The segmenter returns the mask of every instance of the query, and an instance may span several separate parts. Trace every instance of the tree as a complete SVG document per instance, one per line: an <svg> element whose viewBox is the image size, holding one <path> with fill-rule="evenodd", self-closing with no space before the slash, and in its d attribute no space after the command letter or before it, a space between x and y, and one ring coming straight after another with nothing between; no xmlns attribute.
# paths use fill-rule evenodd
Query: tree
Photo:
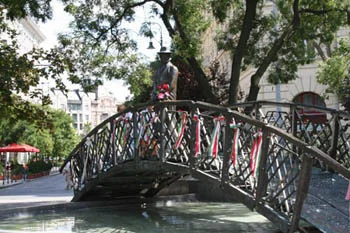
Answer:
<svg viewBox="0 0 350 233"><path fill-rule="evenodd" d="M313 62L316 55L314 46L330 45L334 37L334 33L347 22L348 5L340 0L329 1L325 0L319 1L315 0L307 1L294 0L286 1L281 0L275 1L276 10L269 12L264 11L264 1L254 0L245 1L217 0L143 0L98 1L88 0L83 1L65 0L67 11L74 15L73 33L61 37L62 45L61 52L68 55L76 66L70 72L71 80L79 82L80 77L85 74L97 77L97 85L100 77L126 79L131 73L127 62L136 47L135 42L130 39L128 30L124 25L135 20L135 8L151 4L150 17L160 17L172 39L176 55L183 58L180 63L191 68L191 73L201 92L202 96L197 99L215 103L219 103L218 96L213 95L213 88L210 84L211 78L207 76L201 64L201 39L208 28L212 19L205 16L212 11L220 24L227 25L228 31L224 31L222 40L218 39L218 45L227 50L232 52L232 68L228 91L228 104L236 103L239 90L239 83L241 71L249 67L256 70L251 79L251 85L247 100L252 101L256 100L259 92L259 83L265 73L269 71L268 78L271 83L285 83L296 78L297 65ZM152 31L144 28L140 31L146 36L153 37ZM134 65L138 64L140 60L136 59ZM136 82L130 82L133 86Z"/></svg>
<svg viewBox="0 0 350 233"><path fill-rule="evenodd" d="M341 40L338 47L331 53L331 57L326 58L324 55L324 61L320 63L320 69L317 75L317 80L322 84L327 85L327 93L331 93L336 94L339 100L341 100L344 104L344 97L345 91L349 90L350 86L344 86L345 78L350 75L350 40Z"/></svg>
<svg viewBox="0 0 350 233"><path fill-rule="evenodd" d="M52 19L52 11L51 6L50 4L52 0L37 0L25 1L1 0L0 3L3 8L7 9L7 16L10 20L14 20L20 18L24 18L28 16L35 18L44 22L48 19Z"/></svg>
<svg viewBox="0 0 350 233"><path fill-rule="evenodd" d="M7 119L0 119L0 126L2 130L0 132L0 137L1 147L13 142L30 144L40 149L40 154L50 157L63 158L67 157L69 154L77 144L79 140L76 132L72 126L73 121L71 117L61 110L54 110L46 107L47 116L43 119L43 123L27 121L25 120L18 120L14 122ZM41 126L45 125L45 127Z"/></svg>
<svg viewBox="0 0 350 233"><path fill-rule="evenodd" d="M343 25L347 23L347 15L349 15L349 5L343 1L318 1L314 0L308 1L301 1L297 0L289 1L275 1L275 10L269 14L263 11L265 1L253 0L245 1L245 4L238 1L230 1L224 0L220 1L212 1L215 16L221 21L228 20L227 15L233 15L228 33L232 35L239 35L234 40L226 44L226 49L233 51L233 58L229 92L229 104L237 103L237 95L241 70L251 67L257 69L251 78L251 83L247 101L256 101L259 90L259 83L263 75L270 69L268 78L271 83L285 83L296 78L297 66L308 63L313 62L316 54L314 53L315 45L322 48L322 44L329 46L333 41L335 32ZM245 10L242 16L243 9ZM231 11L231 14L226 13Z"/></svg>
<svg viewBox="0 0 350 233"><path fill-rule="evenodd" d="M128 5L129 1L97 1L99 2L89 1L63 1L67 3L65 10L74 16L75 20L71 23L72 32L59 36L60 45L57 49L60 54L64 54L71 64L75 65L67 72L69 80L73 83L79 83L83 85L85 91L89 91L102 84L104 80L121 79L130 85L131 91L138 94L138 88L133 84L136 76L141 80L149 78L149 74L145 72L145 68L142 64L142 58L135 55L136 43L130 39L130 31L120 25L125 21L128 22L132 20L134 12ZM89 85L84 85L84 77L92 79Z"/></svg>
<svg viewBox="0 0 350 233"><path fill-rule="evenodd" d="M136 87L140 82L134 82L134 78L126 78L131 75L140 79L142 84L147 83L150 76L145 70L141 71L131 68L136 65L141 65L142 59L133 57L134 50L136 49L136 43L129 37L130 31L125 25L135 20L135 9L138 7L152 4L151 8L150 17L160 17L172 38L178 55L184 55L184 59L191 66L202 92L203 98L212 102L217 102L216 98L213 94L208 81L202 69L200 60L195 57L199 54L199 46L200 36L208 23L194 24L196 22L203 22L200 14L200 10L205 8L207 1L193 0L178 0L175 2L172 0L152 0L136 1L124 0L116 1L112 0L106 1L95 1L89 0L83 1L65 0L66 6L66 11L72 14L75 20L72 26L73 32L60 37L61 44L60 49L61 53L67 55L75 66L69 73L70 80L73 82L79 82L83 74L89 76L96 77L96 85L100 84L101 79L122 79L131 85L131 90L137 94L139 89ZM148 32L148 36L154 36ZM148 89L142 87L143 91ZM133 61L130 66L130 60Z"/></svg>
<svg viewBox="0 0 350 233"><path fill-rule="evenodd" d="M75 130L72 126L73 119L62 110L54 110L52 113L52 123L53 127L51 130L51 135L53 142L53 150L52 155L56 160L60 160L67 157L74 148L78 143L80 139Z"/></svg>
<svg viewBox="0 0 350 233"><path fill-rule="evenodd" d="M64 57L58 54L56 50L45 51L41 49L34 48L30 51L23 53L19 53L19 46L16 38L18 33L14 29L9 26L9 22L26 17L32 17L38 20L44 21L51 18L51 13L50 0L16 1L0 0L0 29L4 37L0 43L0 97L1 101L0 106L1 118L6 118L10 116L15 119L34 120L44 117L45 113L42 109L35 107L25 100L18 94L24 94L30 97L41 97L43 105L49 104L49 97L43 96L42 92L32 89L39 83L40 79L47 79L51 78L56 81L57 87L64 91L65 89L60 76L65 70L69 68L69 60L64 60Z"/></svg>

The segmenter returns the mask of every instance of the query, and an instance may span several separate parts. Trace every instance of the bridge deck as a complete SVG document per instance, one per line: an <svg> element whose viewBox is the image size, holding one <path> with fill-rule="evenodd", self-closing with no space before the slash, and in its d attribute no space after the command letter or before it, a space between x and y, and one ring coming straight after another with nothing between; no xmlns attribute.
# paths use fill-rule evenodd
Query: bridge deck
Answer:
<svg viewBox="0 0 350 233"><path fill-rule="evenodd" d="M303 207L302 218L309 222L321 230L328 233L350 233L350 215L349 217L350 206L349 201L345 200L346 190L347 192L348 183L346 179L336 174L327 172L322 172L316 169L315 169L312 174L309 190L309 194Z"/></svg>

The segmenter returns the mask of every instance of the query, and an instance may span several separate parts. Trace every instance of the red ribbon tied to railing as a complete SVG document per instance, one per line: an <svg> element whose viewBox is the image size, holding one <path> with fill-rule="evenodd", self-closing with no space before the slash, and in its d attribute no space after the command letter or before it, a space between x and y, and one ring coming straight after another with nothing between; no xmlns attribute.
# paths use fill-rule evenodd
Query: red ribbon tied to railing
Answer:
<svg viewBox="0 0 350 233"><path fill-rule="evenodd" d="M251 149L250 158L250 168L253 176L257 177L258 175L258 171L260 163L260 159L262 142L262 133L263 132L259 131L255 133L253 137L254 137L253 144Z"/></svg>
<svg viewBox="0 0 350 233"><path fill-rule="evenodd" d="M216 158L218 153L219 137L220 139L221 123L225 120L224 116L216 116L218 117L214 117L213 121L214 123L214 127L213 131L211 135L211 139L208 152L208 155L214 157L212 158Z"/></svg>
<svg viewBox="0 0 350 233"><path fill-rule="evenodd" d="M237 163L238 151L239 144L240 128L241 124L240 123L236 124L234 120L230 123L230 128L233 128L234 133L233 137L233 141L231 153L231 160L234 167Z"/></svg>
<svg viewBox="0 0 350 233"><path fill-rule="evenodd" d="M195 146L195 150L194 157L197 157L200 153L201 155L201 147L200 149L201 139L200 131L201 125L201 121L198 115L196 113L193 117L193 119L196 123L196 129Z"/></svg>
<svg viewBox="0 0 350 233"><path fill-rule="evenodd" d="M180 146L185 130L188 119L188 114L185 112L181 110L178 111L181 119L177 129L178 137L175 143L174 148L174 149L178 149L179 145Z"/></svg>

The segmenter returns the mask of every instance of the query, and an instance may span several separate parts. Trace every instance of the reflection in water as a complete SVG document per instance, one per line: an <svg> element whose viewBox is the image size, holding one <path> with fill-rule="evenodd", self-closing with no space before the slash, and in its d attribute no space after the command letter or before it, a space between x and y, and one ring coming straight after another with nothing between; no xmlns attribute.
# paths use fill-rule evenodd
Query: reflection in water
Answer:
<svg viewBox="0 0 350 233"><path fill-rule="evenodd" d="M277 232L276 227L265 218L254 212L252 212L241 204L200 202L174 202L176 203L168 202L149 206L145 205L139 208L132 206L127 208L118 206L84 208L65 211L48 212L37 214L32 214L22 213L0 221L0 232L101 232L110 233L108 232L120 233L143 232L141 233L154 232L174 233L220 232L245 232L266 233Z"/></svg>

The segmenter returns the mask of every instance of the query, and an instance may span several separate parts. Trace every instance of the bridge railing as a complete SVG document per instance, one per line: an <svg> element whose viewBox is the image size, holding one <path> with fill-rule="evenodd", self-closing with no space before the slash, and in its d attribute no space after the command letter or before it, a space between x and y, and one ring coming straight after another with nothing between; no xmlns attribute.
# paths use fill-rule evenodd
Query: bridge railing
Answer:
<svg viewBox="0 0 350 233"><path fill-rule="evenodd" d="M186 101L169 102L157 103L154 107L155 111L147 111L147 105L142 105L127 109L111 117L103 122L87 135L73 151L68 158L72 166L75 192L81 192L89 185L108 172L112 168L129 162L137 164L142 160L151 160L181 165L186 167L193 172L199 172L220 182L223 188L231 188L237 191L237 198L251 208L255 208L261 213L279 225L284 232L292 232L297 228L303 203L307 193L313 164L323 164L350 180L350 170L336 160L347 162L348 155L340 157L344 145L327 136L325 132L332 130L331 135L348 138L347 121L348 115L324 109L319 110L326 113L330 123L312 124L309 128L308 121L300 116L300 106L289 104L279 104L278 113L263 110L262 106L272 106L272 103L265 102L249 103L229 108L200 102ZM337 150L337 156L333 158L316 145L322 140L331 140L331 145ZM247 107L254 110L249 112L253 117L247 116L243 109ZM307 136L313 137L316 133L316 140L306 140Z"/></svg>
<svg viewBox="0 0 350 233"><path fill-rule="evenodd" d="M303 105L291 103L281 103L265 101L259 101L255 102L238 104L231 108L243 111L249 109L248 114L255 119L261 120L269 124L285 130L287 132L292 134L303 141L315 146L348 168L350 168L350 114L344 111L340 111L333 109L307 105ZM325 164L318 164L325 169L326 169Z"/></svg>

